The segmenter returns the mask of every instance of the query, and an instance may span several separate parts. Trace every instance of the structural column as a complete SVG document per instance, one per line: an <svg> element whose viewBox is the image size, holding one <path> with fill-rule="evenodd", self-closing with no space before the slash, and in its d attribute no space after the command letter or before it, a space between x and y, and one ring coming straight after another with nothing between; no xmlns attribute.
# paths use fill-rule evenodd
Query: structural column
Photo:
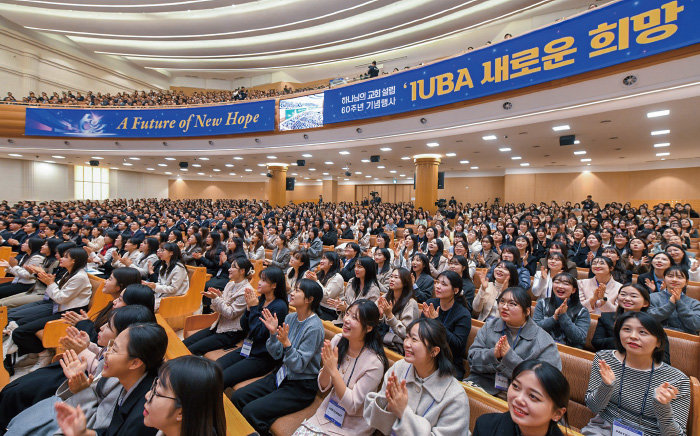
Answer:
<svg viewBox="0 0 700 436"><path fill-rule="evenodd" d="M337 203L338 201L338 183L337 179L333 178L329 180L323 180L322 185L322 193L324 202L328 202Z"/></svg>
<svg viewBox="0 0 700 436"><path fill-rule="evenodd" d="M421 154L413 156L415 165L415 207L432 212L437 210L435 203L438 198L438 171L441 160L441 155L437 154Z"/></svg>
<svg viewBox="0 0 700 436"><path fill-rule="evenodd" d="M286 197L286 177L288 166L287 164L279 163L269 163L267 166L268 173L272 176L268 178L267 185L267 199L272 206L284 206L287 204Z"/></svg>

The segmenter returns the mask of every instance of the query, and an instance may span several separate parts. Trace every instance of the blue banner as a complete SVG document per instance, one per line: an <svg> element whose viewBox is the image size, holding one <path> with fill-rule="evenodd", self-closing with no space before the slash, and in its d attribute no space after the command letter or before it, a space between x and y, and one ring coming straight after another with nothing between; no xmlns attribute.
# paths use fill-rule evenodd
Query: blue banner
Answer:
<svg viewBox="0 0 700 436"><path fill-rule="evenodd" d="M323 120L325 124L378 117L450 104L538 84L638 59L700 42L700 27L697 22L700 15L700 0L657 1L621 0L515 38L503 41L460 56L415 69L325 92Z"/></svg>
<svg viewBox="0 0 700 436"><path fill-rule="evenodd" d="M265 100L256 102L231 104L227 105L175 108L133 109L112 109L92 108L80 109L58 108L26 108L25 135L48 136L135 138L151 138L226 135L256 132L273 131L275 127L275 100Z"/></svg>

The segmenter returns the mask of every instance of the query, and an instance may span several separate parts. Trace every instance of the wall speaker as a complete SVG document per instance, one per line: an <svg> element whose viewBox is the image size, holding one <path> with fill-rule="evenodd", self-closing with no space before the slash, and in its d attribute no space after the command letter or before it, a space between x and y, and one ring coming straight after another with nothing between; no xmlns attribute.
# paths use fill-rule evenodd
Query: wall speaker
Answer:
<svg viewBox="0 0 700 436"><path fill-rule="evenodd" d="M305 160L297 160L297 166L301 167L305 166Z"/></svg>
<svg viewBox="0 0 700 436"><path fill-rule="evenodd" d="M370 157L370 161L374 163L380 162L380 156L378 155L373 155L371 156Z"/></svg>
<svg viewBox="0 0 700 436"><path fill-rule="evenodd" d="M575 141L575 135L566 135L564 136L560 136L559 138L559 142L560 146L564 146L573 145Z"/></svg>
<svg viewBox="0 0 700 436"><path fill-rule="evenodd" d="M437 185L438 189L444 189L444 177L445 173L443 172L438 172L438 178Z"/></svg>
<svg viewBox="0 0 700 436"><path fill-rule="evenodd" d="M97 160L90 160L89 162L90 166L97 167L95 166L99 166L99 161Z"/></svg>
<svg viewBox="0 0 700 436"><path fill-rule="evenodd" d="M295 182L295 178L293 177L287 177L286 180L286 191L294 191Z"/></svg>
<svg viewBox="0 0 700 436"><path fill-rule="evenodd" d="M183 162L179 162L179 167L182 169L187 169L188 167L188 162L184 161Z"/></svg>

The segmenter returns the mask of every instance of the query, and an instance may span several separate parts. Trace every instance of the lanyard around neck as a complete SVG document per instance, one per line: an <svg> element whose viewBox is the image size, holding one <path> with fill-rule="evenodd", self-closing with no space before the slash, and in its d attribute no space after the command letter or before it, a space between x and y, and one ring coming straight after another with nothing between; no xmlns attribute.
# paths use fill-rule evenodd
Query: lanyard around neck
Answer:
<svg viewBox="0 0 700 436"><path fill-rule="evenodd" d="M649 378L647 387L644 394L641 409L639 415L640 417L643 416L645 406L651 386L654 370L654 363L652 360L652 365ZM621 401L624 379L625 372L626 366L626 355L622 363L622 371L619 389L618 398L618 409L621 409Z"/></svg>

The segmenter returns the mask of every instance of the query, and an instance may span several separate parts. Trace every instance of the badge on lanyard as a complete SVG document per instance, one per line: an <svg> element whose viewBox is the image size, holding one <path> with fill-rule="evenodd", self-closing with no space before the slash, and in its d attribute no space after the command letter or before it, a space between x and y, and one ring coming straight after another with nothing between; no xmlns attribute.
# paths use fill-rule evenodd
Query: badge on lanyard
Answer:
<svg viewBox="0 0 700 436"><path fill-rule="evenodd" d="M341 406L332 398L331 398L327 407L324 417L338 427L342 427L342 426L346 412L346 410Z"/></svg>
<svg viewBox="0 0 700 436"><path fill-rule="evenodd" d="M278 389L286 377L287 375L287 369L285 365L282 365L276 374L276 384Z"/></svg>
<svg viewBox="0 0 700 436"><path fill-rule="evenodd" d="M249 358L251 350L252 349L253 341L249 339L245 339L241 348L240 355L245 358Z"/></svg>
<svg viewBox="0 0 700 436"><path fill-rule="evenodd" d="M618 420L614 420L613 425L612 436L643 436L643 431L635 428L631 426L624 424Z"/></svg>
<svg viewBox="0 0 700 436"><path fill-rule="evenodd" d="M500 373L496 373L495 377L495 381L494 385L496 389L501 390L507 390L509 386L509 379L504 374Z"/></svg>

